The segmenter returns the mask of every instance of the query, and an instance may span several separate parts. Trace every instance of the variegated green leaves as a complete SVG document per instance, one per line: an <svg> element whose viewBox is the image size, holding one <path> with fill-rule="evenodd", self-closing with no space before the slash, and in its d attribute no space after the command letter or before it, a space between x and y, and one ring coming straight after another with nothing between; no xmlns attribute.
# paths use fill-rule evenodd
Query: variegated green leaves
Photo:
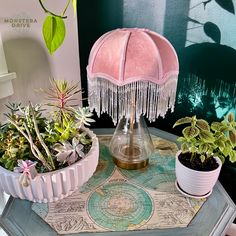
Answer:
<svg viewBox="0 0 236 236"><path fill-rule="evenodd" d="M184 129L182 132L185 138L187 139L191 139L199 135L199 131L200 132L198 128L196 127L189 126L185 128Z"/></svg>
<svg viewBox="0 0 236 236"><path fill-rule="evenodd" d="M208 157L213 154L219 157L223 162L227 156L231 162L236 162L236 123L234 117L231 112L227 117L227 119L221 122L214 122L209 126L208 122L202 119L197 119L196 116L191 117L187 117L177 120L173 127L185 124L189 124L189 126L185 127L182 132L184 136L177 139L181 144L181 149L183 153L189 152L193 154L193 156L196 154L200 154L202 162L204 161L207 155Z"/></svg>

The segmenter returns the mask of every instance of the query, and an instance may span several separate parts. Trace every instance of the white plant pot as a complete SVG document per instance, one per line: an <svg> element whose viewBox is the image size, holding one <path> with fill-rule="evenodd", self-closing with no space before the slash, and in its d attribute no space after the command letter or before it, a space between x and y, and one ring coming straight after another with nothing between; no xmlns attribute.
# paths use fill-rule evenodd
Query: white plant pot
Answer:
<svg viewBox="0 0 236 236"><path fill-rule="evenodd" d="M96 169L98 163L99 153L99 145L98 140L95 134L91 131L87 129L84 129L92 139L92 146L86 157L79 161L65 168L58 170L46 173L39 174L33 179L28 187L23 187L19 182L20 173L15 173L4 168L0 166L0 189L4 190L8 194L14 197L40 203L53 202L63 198L71 194L80 187L92 176Z"/></svg>
<svg viewBox="0 0 236 236"><path fill-rule="evenodd" d="M176 155L176 174L177 182L180 188L185 192L190 195L198 197L203 196L209 195L211 192L219 176L222 165L221 161L218 157L214 157L219 165L217 169L210 171L197 171L189 168L185 166L180 162L178 157L181 152L182 151L178 151Z"/></svg>

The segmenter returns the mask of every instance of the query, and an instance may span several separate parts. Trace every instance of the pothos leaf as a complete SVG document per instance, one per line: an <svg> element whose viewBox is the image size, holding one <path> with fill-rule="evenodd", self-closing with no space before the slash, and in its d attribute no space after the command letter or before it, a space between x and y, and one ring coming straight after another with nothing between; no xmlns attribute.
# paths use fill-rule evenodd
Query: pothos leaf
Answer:
<svg viewBox="0 0 236 236"><path fill-rule="evenodd" d="M64 20L59 17L48 15L45 19L43 25L43 32L44 40L49 51L51 55L57 50L63 42L65 37L66 31Z"/></svg>
<svg viewBox="0 0 236 236"><path fill-rule="evenodd" d="M185 128L185 130L184 128L182 132L185 138L187 139L191 139L197 136L199 133L200 132L198 128L196 127L189 126Z"/></svg>
<svg viewBox="0 0 236 236"><path fill-rule="evenodd" d="M72 0L72 4L74 11L74 16L76 16L77 8L77 0Z"/></svg>

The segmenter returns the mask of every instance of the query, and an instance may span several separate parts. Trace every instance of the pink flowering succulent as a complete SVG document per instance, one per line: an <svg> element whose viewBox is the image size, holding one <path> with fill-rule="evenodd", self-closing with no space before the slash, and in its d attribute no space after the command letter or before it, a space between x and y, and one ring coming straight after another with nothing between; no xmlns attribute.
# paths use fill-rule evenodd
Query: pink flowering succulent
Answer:
<svg viewBox="0 0 236 236"><path fill-rule="evenodd" d="M22 173L19 180L21 184L25 187L29 186L29 183L31 179L34 179L37 174L37 170L36 170L35 166L37 163L30 160L17 160L18 166L14 168L14 172L21 173Z"/></svg>

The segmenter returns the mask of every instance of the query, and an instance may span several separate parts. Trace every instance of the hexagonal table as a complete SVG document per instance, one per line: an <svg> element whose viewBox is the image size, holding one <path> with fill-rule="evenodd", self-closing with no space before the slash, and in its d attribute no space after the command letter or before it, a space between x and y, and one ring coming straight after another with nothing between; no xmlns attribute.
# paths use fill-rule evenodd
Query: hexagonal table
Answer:
<svg viewBox="0 0 236 236"><path fill-rule="evenodd" d="M80 206L78 211L81 212L81 207L87 211L91 221L103 228L108 230L94 232L76 231L68 231L72 236L79 235L97 235L107 236L118 235L164 235L168 236L175 235L216 235L214 236L224 235L227 229L234 219L236 215L236 207L219 182L216 185L211 196L205 200L192 216L193 218L185 220L186 216L190 211L185 207L178 207L190 201L190 199L185 199L173 190L172 192L162 195L174 186L170 184L167 188L163 183L163 179L168 177L164 176L162 180L157 177L153 178L152 172L154 168L158 173L165 174L167 169L162 169L159 159L157 162L161 168L155 165L155 160L150 160L149 174L140 179L135 172L124 171L112 168L106 171L107 175L106 179L99 180L99 176L95 172L96 181L92 180L82 188L81 192L87 192L89 197L81 200L85 201L88 206ZM57 235L65 231L58 231L56 227L49 227L61 219L66 219L67 215L59 218L61 211L64 216L63 207L67 204L64 198L60 204L52 204L46 209L53 209L45 223L39 209L42 205L36 205L36 213L32 209L36 204L22 200L10 198L0 218L0 224L9 235L26 236L32 235L37 236L46 236ZM150 128L150 134L161 139L156 141L160 143L162 139L175 143L177 137L169 133L154 128ZM177 211L179 222L172 221L166 222L173 217L169 217L163 213L161 207L171 207L168 214L170 215ZM128 219L132 218L132 222L136 221L141 225L139 229L124 230L131 225L127 224L125 216ZM94 132L101 135L108 135L113 133L113 129L98 129ZM157 182L161 184L161 195L156 193L153 187L153 182L159 189ZM67 202L70 202L81 197L84 195L79 193L72 196ZM72 209L72 215L76 216L75 205L71 204L70 209ZM138 208L133 202L144 203L145 207L139 206ZM124 219L113 229L117 219ZM100 204L108 206L108 210L97 206ZM170 182L173 181L174 176L170 171ZM102 155L108 155L101 146ZM164 154L168 148L164 144L163 150ZM104 193L113 193L111 194L104 198ZM156 228L150 226L157 224L161 226ZM153 224L148 224L150 219ZM94 185L100 185L99 189ZM162 223L158 224L159 218ZM110 218L114 217L113 222ZM162 160L168 160L166 157ZM169 162L171 167L171 159ZM144 217L146 220L144 224ZM123 192L119 188L123 190Z"/></svg>

